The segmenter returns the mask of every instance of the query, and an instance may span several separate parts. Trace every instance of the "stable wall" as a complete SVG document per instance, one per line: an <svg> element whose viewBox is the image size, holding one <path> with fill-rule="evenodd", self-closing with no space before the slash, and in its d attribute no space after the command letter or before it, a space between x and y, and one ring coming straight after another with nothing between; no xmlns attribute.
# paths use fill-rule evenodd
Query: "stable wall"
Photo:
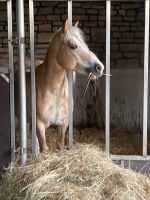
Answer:
<svg viewBox="0 0 150 200"><path fill-rule="evenodd" d="M116 2L112 2L111 21L111 68L120 68L122 69L143 67L144 33L144 0L134 0L136 1L122 2L123 3ZM87 42L89 46L99 57L105 63L105 22L106 18L105 5L105 1L103 2L73 2L73 21L79 20L80 22L79 26L82 28L85 34ZM61 27L64 21L67 17L67 2L54 2L34 2L35 7L34 11L35 15L35 49L36 57L43 59L45 56L46 52L51 36L57 29ZM6 3L0 3L0 51L1 55L0 60L0 65L8 62L7 47L7 26ZM25 21L26 43L26 55L30 55L29 42L29 28L28 7L28 3L25 3ZM16 8L15 1L13 1L13 20L14 38L16 35L16 14L15 12ZM15 47L15 55L17 54L17 50Z"/></svg>
<svg viewBox="0 0 150 200"><path fill-rule="evenodd" d="M0 181L2 177L2 171L4 171L4 167L8 167L9 164L11 159L11 145L10 128L10 115L9 108L10 110L9 103L9 86L7 82L0 76L0 121L1 125L0 130Z"/></svg>
<svg viewBox="0 0 150 200"><path fill-rule="evenodd" d="M111 72L112 76L110 80L111 89L110 98L110 122L112 127L116 126L118 127L127 128L130 130L134 130L138 131L142 130L143 122L143 89L144 85L143 84L143 69L123 69L125 70L117 69L113 69ZM76 125L79 125L82 121L82 125L86 125L87 120L91 126L96 123L98 127L104 126L105 118L104 112L105 108L105 77L102 77L97 83L91 82L85 96L83 95L86 85L85 77L77 77L77 79L74 90L77 95L76 96L75 102L78 102L74 112L74 117ZM148 128L150 131L150 115L148 118ZM148 116L150 112L150 106L148 109ZM150 82L149 85L150 88ZM80 87L80 92L79 90Z"/></svg>

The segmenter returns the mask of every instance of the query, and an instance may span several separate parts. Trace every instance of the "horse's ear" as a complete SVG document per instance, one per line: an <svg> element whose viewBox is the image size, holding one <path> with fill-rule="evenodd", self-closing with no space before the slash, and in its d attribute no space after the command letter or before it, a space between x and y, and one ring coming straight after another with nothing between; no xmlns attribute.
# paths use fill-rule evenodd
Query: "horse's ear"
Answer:
<svg viewBox="0 0 150 200"><path fill-rule="evenodd" d="M62 31L65 33L67 32L68 28L68 20L66 20L63 25Z"/></svg>
<svg viewBox="0 0 150 200"><path fill-rule="evenodd" d="M79 23L79 21L76 21L74 26L77 27L78 27Z"/></svg>

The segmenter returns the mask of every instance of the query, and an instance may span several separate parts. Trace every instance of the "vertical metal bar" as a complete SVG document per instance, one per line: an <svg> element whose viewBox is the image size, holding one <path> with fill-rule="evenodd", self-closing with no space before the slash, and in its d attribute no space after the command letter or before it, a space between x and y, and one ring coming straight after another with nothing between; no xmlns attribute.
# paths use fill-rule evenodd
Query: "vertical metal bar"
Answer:
<svg viewBox="0 0 150 200"><path fill-rule="evenodd" d="M68 74L68 79L69 85L68 85L69 101L69 147L71 148L73 145L73 104L72 100L73 96L73 73L70 71ZM68 0L68 21L69 25L72 25L72 0Z"/></svg>
<svg viewBox="0 0 150 200"><path fill-rule="evenodd" d="M150 4L149 0L145 0L145 31L144 48L144 87L143 110L143 156L147 156L147 121L148 105L148 69L149 53L149 8Z"/></svg>
<svg viewBox="0 0 150 200"><path fill-rule="evenodd" d="M36 132L36 94L35 77L35 64L34 59L35 61L34 54L34 4L33 0L29 0L29 15L30 31L30 45L31 61L31 89L32 105L32 156L34 157L38 154L39 150L38 146L39 148Z"/></svg>
<svg viewBox="0 0 150 200"><path fill-rule="evenodd" d="M19 46L18 44L19 50L19 102L20 114L19 118L20 122L20 126L21 144L21 165L23 166L26 164L27 160L27 133L26 114L26 88L25 69L25 61L24 63L25 57L25 42L24 21L24 0L18 0L18 22L18 30Z"/></svg>
<svg viewBox="0 0 150 200"><path fill-rule="evenodd" d="M9 76L10 82L9 80L10 86L9 86L10 104L10 116L11 134L11 162L14 162L15 158L15 119L14 102L14 76L13 59L13 53L12 36L12 0L8 0L7 3L7 9L8 27L8 42L9 60Z"/></svg>
<svg viewBox="0 0 150 200"><path fill-rule="evenodd" d="M106 150L109 155L110 149L110 77L108 76L106 76L106 95L105 116L105 138ZM110 32L111 16L111 0L106 0L106 74L110 74Z"/></svg>
<svg viewBox="0 0 150 200"><path fill-rule="evenodd" d="M122 161L121 159L121 167L124 168L124 164L125 164L123 159Z"/></svg>

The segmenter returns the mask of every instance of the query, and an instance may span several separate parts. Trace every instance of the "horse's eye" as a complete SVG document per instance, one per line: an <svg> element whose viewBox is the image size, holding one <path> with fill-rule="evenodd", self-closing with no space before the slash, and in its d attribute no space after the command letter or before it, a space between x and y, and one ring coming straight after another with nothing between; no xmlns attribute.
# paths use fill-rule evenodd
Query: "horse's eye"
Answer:
<svg viewBox="0 0 150 200"><path fill-rule="evenodd" d="M77 45L75 44L70 44L70 48L73 49L77 49Z"/></svg>

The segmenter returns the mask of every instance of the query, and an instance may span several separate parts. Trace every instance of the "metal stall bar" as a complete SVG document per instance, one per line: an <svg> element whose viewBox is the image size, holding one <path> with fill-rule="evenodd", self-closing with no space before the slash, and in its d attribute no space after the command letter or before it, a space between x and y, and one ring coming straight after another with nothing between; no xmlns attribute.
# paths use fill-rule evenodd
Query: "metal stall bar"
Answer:
<svg viewBox="0 0 150 200"><path fill-rule="evenodd" d="M138 155L110 155L110 158L115 161L127 160L128 162L128 160L131 161L150 161L150 156L144 157L141 155L142 156Z"/></svg>
<svg viewBox="0 0 150 200"><path fill-rule="evenodd" d="M68 80L69 84L68 84L69 100L69 147L71 148L73 145L73 103L72 99L73 95L73 73L70 71L68 74ZM68 0L68 19L69 25L72 25L72 0Z"/></svg>
<svg viewBox="0 0 150 200"><path fill-rule="evenodd" d="M148 69L149 53L149 13L150 5L149 0L145 0L145 31L144 48L144 89L143 110L143 156L147 156L147 121L148 105Z"/></svg>
<svg viewBox="0 0 150 200"><path fill-rule="evenodd" d="M106 76L106 99L105 104L106 102L105 109L105 137L106 151L109 155L110 149L110 76ZM111 15L111 0L106 0L106 74L110 74L110 31Z"/></svg>
<svg viewBox="0 0 150 200"><path fill-rule="evenodd" d="M38 154L39 150L39 147L36 132L36 92L35 87L36 89L35 82L35 64L34 59L35 61L34 54L34 5L33 0L29 0L29 15L30 31L30 46L31 62L31 90L32 106L32 156L34 157Z"/></svg>
<svg viewBox="0 0 150 200"><path fill-rule="evenodd" d="M13 53L12 36L12 0L8 0L7 3L7 9L8 27L8 42L9 60L9 71L10 87L9 91L10 99L10 117L11 135L11 161L14 162L15 158L15 119L14 102L14 76L13 59Z"/></svg>
<svg viewBox="0 0 150 200"><path fill-rule="evenodd" d="M26 88L25 69L25 61L24 63L25 57L25 41L24 22L24 0L18 0L18 9L17 7L18 13L18 35L19 59L19 102L20 114L19 118L20 122L20 126L21 144L21 165L23 166L26 164L27 160L27 138L26 117Z"/></svg>

